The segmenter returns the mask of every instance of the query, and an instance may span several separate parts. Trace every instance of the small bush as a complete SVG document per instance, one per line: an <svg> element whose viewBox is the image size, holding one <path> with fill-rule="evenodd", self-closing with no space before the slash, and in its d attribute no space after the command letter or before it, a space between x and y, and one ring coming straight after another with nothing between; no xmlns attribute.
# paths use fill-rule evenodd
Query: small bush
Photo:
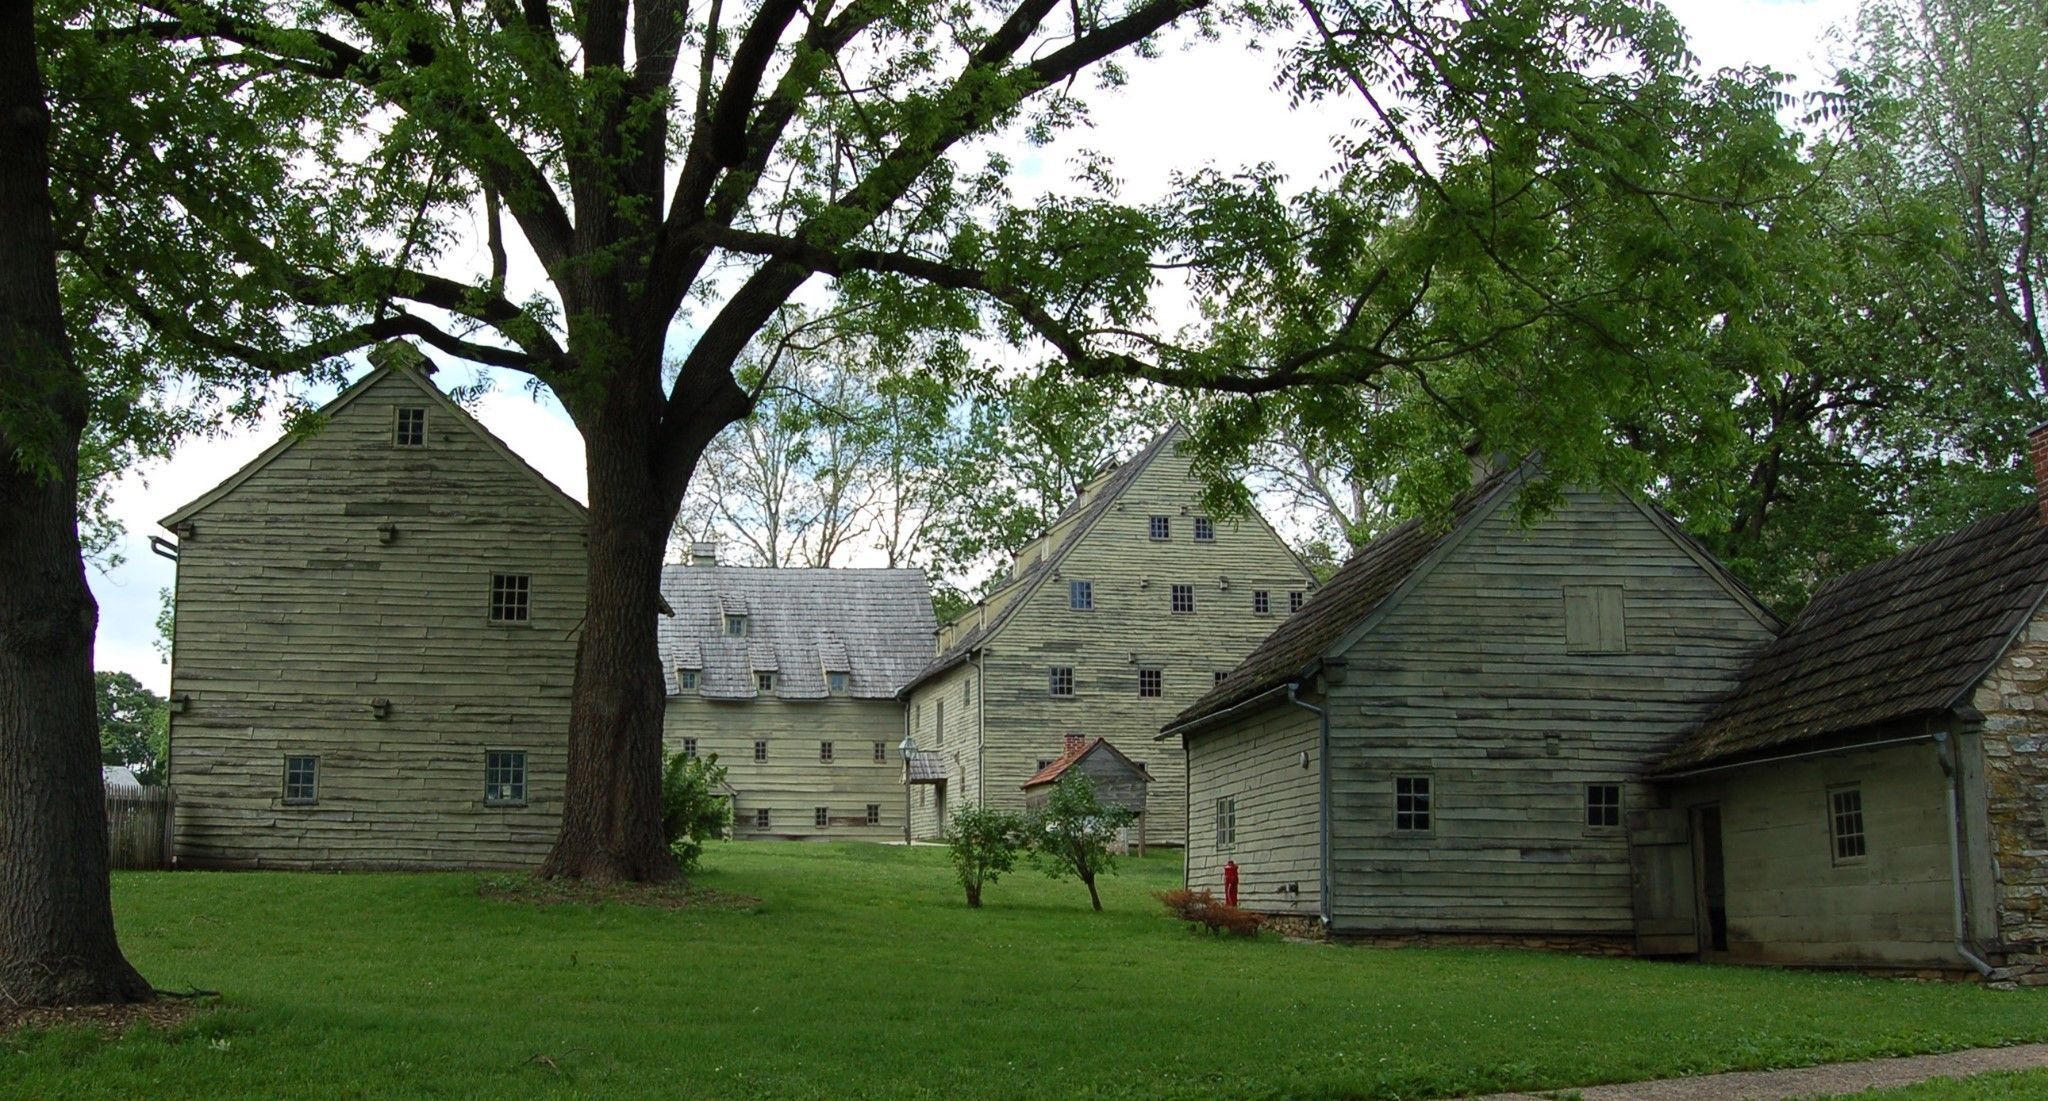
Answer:
<svg viewBox="0 0 2048 1101"><path fill-rule="evenodd" d="M731 822L731 801L719 792L725 783L727 769L718 764L716 753L703 757L691 757L678 752L668 758L663 769L662 786L663 829L681 872L689 874L698 868L706 840L724 835Z"/></svg>
<svg viewBox="0 0 2048 1101"><path fill-rule="evenodd" d="M1154 894L1174 916L1190 925L1191 930L1205 929L1212 934L1223 933L1244 937L1256 936L1264 922L1263 916L1216 900L1210 890L1193 891L1184 887Z"/></svg>
<svg viewBox="0 0 2048 1101"><path fill-rule="evenodd" d="M1033 861L1052 879L1079 878L1088 889L1093 909L1100 912L1102 907L1096 881L1099 874L1115 874L1115 858L1111 848L1121 830L1136 818L1136 813L1124 807L1101 804L1090 779L1078 770L1070 770L1054 787L1046 803L1027 823Z"/></svg>
<svg viewBox="0 0 2048 1101"><path fill-rule="evenodd" d="M982 887L997 881L1001 874L1013 868L1023 843L1023 822L1017 815L968 803L952 815L944 834L951 862L962 885L970 908L980 908Z"/></svg>

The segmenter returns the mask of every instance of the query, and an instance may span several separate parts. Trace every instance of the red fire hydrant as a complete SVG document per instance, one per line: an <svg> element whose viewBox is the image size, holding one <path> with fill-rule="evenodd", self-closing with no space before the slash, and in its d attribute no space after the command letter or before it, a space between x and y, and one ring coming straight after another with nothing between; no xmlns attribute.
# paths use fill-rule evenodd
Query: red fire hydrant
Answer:
<svg viewBox="0 0 2048 1101"><path fill-rule="evenodd" d="M1234 861L1227 861L1223 869L1224 879L1225 901L1226 905L1237 906L1239 887L1239 870Z"/></svg>

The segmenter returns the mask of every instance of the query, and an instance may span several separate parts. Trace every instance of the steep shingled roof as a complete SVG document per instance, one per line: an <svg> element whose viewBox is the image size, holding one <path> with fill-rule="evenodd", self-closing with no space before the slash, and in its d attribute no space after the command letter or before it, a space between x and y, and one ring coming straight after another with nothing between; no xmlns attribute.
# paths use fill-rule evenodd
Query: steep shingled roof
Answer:
<svg viewBox="0 0 2048 1101"><path fill-rule="evenodd" d="M1068 526L1068 534L1055 546L1046 547L1028 563L1018 566L983 597L983 603L1014 588L1024 586L1024 593L1006 604L993 618L969 631L950 644L902 687L905 692L967 660L1027 602L1029 592L1050 575L1069 551L1080 542L1123 493L1165 448L1182 437L1183 429L1174 424L1129 459L1096 482L1048 526L1047 534ZM978 614L972 608L962 617Z"/></svg>
<svg viewBox="0 0 2048 1101"><path fill-rule="evenodd" d="M671 565L664 567L661 593L676 614L659 621L660 650L669 694L678 694L677 668L699 669L698 695L714 699L747 699L757 696L755 672L775 671L774 696L786 699L827 699L826 671L849 673L847 696L888 700L927 663L935 624L928 581L922 571L895 569L773 569L748 567ZM748 616L748 634L742 638L725 635L724 617L728 612Z"/></svg>
<svg viewBox="0 0 2048 1101"><path fill-rule="evenodd" d="M1290 682L1389 597L1435 549L1519 478L1517 470L1497 473L1475 485L1453 502L1448 525L1434 526L1419 518L1406 521L1369 542L1250 654L1207 693L1166 724L1169 730L1235 706Z"/></svg>
<svg viewBox="0 0 2048 1101"><path fill-rule="evenodd" d="M1021 785L1024 790L1056 782L1072 767L1098 750L1105 751L1112 755L1133 773L1148 783L1153 782L1153 777L1144 766L1119 750L1104 738L1098 736L1089 740L1076 750L1064 754L1038 771Z"/></svg>
<svg viewBox="0 0 2048 1101"><path fill-rule="evenodd" d="M1837 579L1818 593L1798 620L1758 657L1740 688L1657 767L1665 773L1761 755L1791 745L1843 736L1880 724L1945 713L1965 704L1971 691L1992 669L2048 591L2048 532L2031 503Z"/></svg>

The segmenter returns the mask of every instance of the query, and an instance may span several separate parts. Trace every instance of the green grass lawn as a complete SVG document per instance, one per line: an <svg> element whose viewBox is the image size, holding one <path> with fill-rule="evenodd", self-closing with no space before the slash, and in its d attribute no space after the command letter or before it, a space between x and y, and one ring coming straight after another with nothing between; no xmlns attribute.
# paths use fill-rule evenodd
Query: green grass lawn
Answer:
<svg viewBox="0 0 2048 1101"><path fill-rule="evenodd" d="M0 1097L404 1096L963 1097L1176 1096L1416 1098L1789 1065L2048 1038L2048 997L1955 985L1486 950L1388 950L1196 938L1168 920L1147 893L1178 882L1177 855L1130 863L1105 888L1106 914L1090 912L1084 889L1021 871L989 890L986 910L965 910L937 850L868 846L714 845L701 884L762 899L752 910L524 905L479 898L477 874L117 874L115 904L128 954L160 988L221 990L222 1007L170 1032L110 1038L75 1030L0 1038Z"/></svg>
<svg viewBox="0 0 2048 1101"><path fill-rule="evenodd" d="M1964 1079L1936 1079L1910 1087L1868 1091L1850 1095L1842 1101L1973 1101L2035 1101L2048 1095L2048 1071L1991 1072Z"/></svg>

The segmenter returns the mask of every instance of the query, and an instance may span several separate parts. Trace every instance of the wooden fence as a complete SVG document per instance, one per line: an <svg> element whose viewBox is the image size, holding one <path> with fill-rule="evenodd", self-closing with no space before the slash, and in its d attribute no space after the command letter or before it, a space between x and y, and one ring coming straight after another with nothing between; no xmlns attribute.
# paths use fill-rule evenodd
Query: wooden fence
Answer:
<svg viewBox="0 0 2048 1101"><path fill-rule="evenodd" d="M167 786L154 786L135 791L106 791L106 804L110 865L113 869L169 869L172 862L172 836L175 798Z"/></svg>

